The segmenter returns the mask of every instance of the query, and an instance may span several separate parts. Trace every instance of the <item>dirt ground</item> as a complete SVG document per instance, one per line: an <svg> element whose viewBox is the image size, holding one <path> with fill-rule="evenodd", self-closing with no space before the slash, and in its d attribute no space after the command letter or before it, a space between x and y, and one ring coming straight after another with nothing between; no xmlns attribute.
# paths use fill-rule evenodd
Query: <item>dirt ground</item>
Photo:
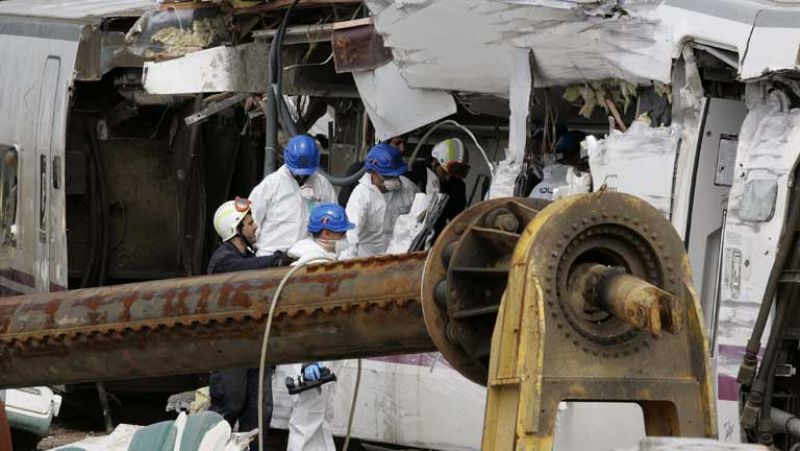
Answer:
<svg viewBox="0 0 800 451"><path fill-rule="evenodd" d="M39 440L35 448L30 449L43 450L47 450L79 441L91 436L103 435L105 433L100 431L96 432L91 432L73 429L68 426L57 424L52 427L49 435Z"/></svg>

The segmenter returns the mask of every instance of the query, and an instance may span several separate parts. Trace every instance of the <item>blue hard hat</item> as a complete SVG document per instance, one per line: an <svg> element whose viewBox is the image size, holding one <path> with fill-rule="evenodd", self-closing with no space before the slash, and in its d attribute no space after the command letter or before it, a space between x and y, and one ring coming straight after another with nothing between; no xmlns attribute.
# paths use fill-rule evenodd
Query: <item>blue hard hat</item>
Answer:
<svg viewBox="0 0 800 451"><path fill-rule="evenodd" d="M407 172L407 166L403 160L400 150L386 143L379 143L371 148L366 157L365 165L367 170L375 171L382 176L397 177Z"/></svg>
<svg viewBox="0 0 800 451"><path fill-rule="evenodd" d="M292 137L289 141L284 150L284 156L285 164L294 175L303 176L308 176L312 174L319 168L320 162L320 153L315 140L311 137L303 134Z"/></svg>
<svg viewBox="0 0 800 451"><path fill-rule="evenodd" d="M323 230L328 230L334 232L343 232L355 228L355 225L349 222L344 208L337 204L322 204L315 207L310 214L308 226L309 233L317 233Z"/></svg>

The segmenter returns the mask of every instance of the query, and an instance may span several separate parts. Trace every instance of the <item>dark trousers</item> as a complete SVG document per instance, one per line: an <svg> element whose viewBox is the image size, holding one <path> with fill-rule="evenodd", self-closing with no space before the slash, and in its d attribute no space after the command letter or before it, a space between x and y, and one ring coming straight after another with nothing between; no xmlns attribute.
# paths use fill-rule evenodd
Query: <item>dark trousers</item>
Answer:
<svg viewBox="0 0 800 451"><path fill-rule="evenodd" d="M221 414L233 429L238 419L240 432L245 432L258 428L258 368L236 368L211 373L209 384L211 403L210 410ZM272 387L271 383L273 368L267 366L265 370L264 391L264 424L262 430L264 431L265 441L272 415L273 408ZM250 451L258 451L258 444L256 440L251 442Z"/></svg>

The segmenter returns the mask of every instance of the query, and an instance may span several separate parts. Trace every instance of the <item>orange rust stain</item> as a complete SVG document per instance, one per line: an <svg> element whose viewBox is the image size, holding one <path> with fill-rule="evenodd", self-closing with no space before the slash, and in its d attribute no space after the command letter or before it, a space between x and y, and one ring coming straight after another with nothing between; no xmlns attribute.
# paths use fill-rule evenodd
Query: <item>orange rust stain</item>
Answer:
<svg viewBox="0 0 800 451"><path fill-rule="evenodd" d="M197 305L196 309L196 313L208 313L208 297L212 294L212 290L206 285L199 290L200 294Z"/></svg>
<svg viewBox="0 0 800 451"><path fill-rule="evenodd" d="M249 308L253 304L253 300L248 292L253 288L249 283L243 283L239 285L233 293L233 296L230 303L234 306L242 308Z"/></svg>
<svg viewBox="0 0 800 451"><path fill-rule="evenodd" d="M131 321L131 307L136 300L138 296L134 293L126 297L122 300L123 308L121 319L122 321L127 322Z"/></svg>

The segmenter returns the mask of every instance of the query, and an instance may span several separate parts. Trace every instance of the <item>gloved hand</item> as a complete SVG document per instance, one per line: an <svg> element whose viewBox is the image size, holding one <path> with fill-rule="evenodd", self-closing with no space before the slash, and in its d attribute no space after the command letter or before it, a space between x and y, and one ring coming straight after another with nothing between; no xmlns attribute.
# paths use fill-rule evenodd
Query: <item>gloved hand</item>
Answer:
<svg viewBox="0 0 800 451"><path fill-rule="evenodd" d="M303 368L303 375L305 380L312 381L319 381L321 376L320 371L323 367L320 362L315 362L317 363L312 363L308 365Z"/></svg>
<svg viewBox="0 0 800 451"><path fill-rule="evenodd" d="M286 252L282 251L276 251L273 255L273 262L272 267L279 267L288 266L292 264L292 263L297 260L289 256Z"/></svg>

